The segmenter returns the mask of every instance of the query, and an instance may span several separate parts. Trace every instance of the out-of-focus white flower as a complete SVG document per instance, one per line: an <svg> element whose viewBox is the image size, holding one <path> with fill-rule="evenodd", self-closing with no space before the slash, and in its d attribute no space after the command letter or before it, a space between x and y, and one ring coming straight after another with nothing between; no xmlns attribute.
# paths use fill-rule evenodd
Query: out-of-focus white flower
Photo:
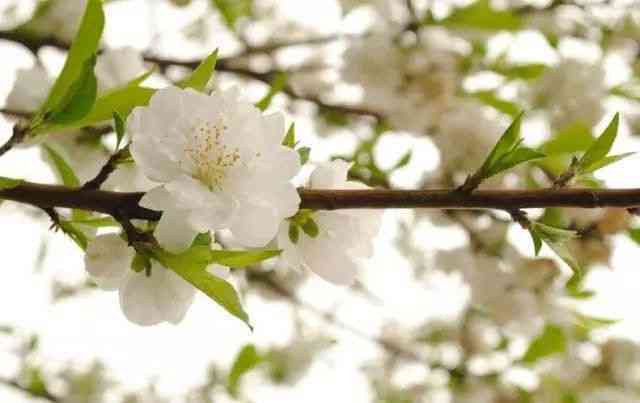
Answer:
<svg viewBox="0 0 640 403"><path fill-rule="evenodd" d="M48 5L45 12L36 20L38 24L36 28L44 33L52 35L69 42L74 39L87 5L87 0L53 0Z"/></svg>
<svg viewBox="0 0 640 403"><path fill-rule="evenodd" d="M608 369L611 377L615 383L626 388L635 388L640 391L640 345L629 340L617 339L611 339L603 347L604 362Z"/></svg>
<svg viewBox="0 0 640 403"><path fill-rule="evenodd" d="M404 47L392 31L384 32L369 36L353 42L345 52L342 73L346 81L361 85L363 90L363 104L383 114L393 127L419 133L437 125L444 112L453 105L459 81L459 61L462 50L453 45L457 43L456 38L448 36L443 40L444 33L435 29L423 29L419 34L419 40Z"/></svg>
<svg viewBox="0 0 640 403"><path fill-rule="evenodd" d="M284 117L280 114L264 115L250 103L240 99L236 89L214 93L210 96L193 91L171 87L158 91L152 98L148 107L136 108L129 119L128 126L132 141L131 152L137 164L151 180L163 183L146 194L141 201L141 205L164 212L155 232L156 237L162 246L175 253L189 246L197 233L225 229L229 229L237 241L246 246L257 247L266 245L275 235L281 222L296 213L300 201L298 193L290 181L300 169L299 157L295 151L281 144L285 134Z"/></svg>
<svg viewBox="0 0 640 403"><path fill-rule="evenodd" d="M571 124L579 122L590 127L598 123L603 114L602 102L606 96L607 90L604 80L605 72L602 66L583 62L572 59L564 59L556 66L548 70L538 81L532 89L531 97L534 106L546 108L549 113L552 125L556 129L561 129Z"/></svg>
<svg viewBox="0 0 640 403"><path fill-rule="evenodd" d="M496 120L488 117L485 108L473 102L465 102L459 104L442 116L437 135L432 139L440 151L440 169L448 176L452 177L458 174L468 174L474 172L480 167L490 151L504 130Z"/></svg>
<svg viewBox="0 0 640 403"><path fill-rule="evenodd" d="M31 68L27 69L19 69L16 74L16 79L13 87L7 98L6 103L7 108L14 110L25 112L34 112L44 102L53 83L53 79L49 75L45 68L39 65L35 65Z"/></svg>
<svg viewBox="0 0 640 403"><path fill-rule="evenodd" d="M121 308L126 317L132 322L144 326L154 325L163 322L178 323L184 317L194 298L195 288L171 270L166 268L155 260L151 262L150 276L143 272L136 272L131 269L131 264L135 253L118 234L105 234L97 237L89 243L85 257L85 268L90 276L100 288L107 290L118 290ZM214 264L206 268L209 273L225 279L229 274L229 268ZM212 248L220 248L215 243Z"/></svg>
<svg viewBox="0 0 640 403"><path fill-rule="evenodd" d="M130 47L124 47L116 49L107 50L98 57L95 68L95 73L98 80L99 88L100 93L108 90L125 84L145 72L144 60L140 52Z"/></svg>
<svg viewBox="0 0 640 403"><path fill-rule="evenodd" d="M333 283L344 285L350 284L355 280L358 260L365 259L371 256L373 252L373 240L379 230L382 212L372 210L342 210L340 211L321 211L313 213L311 217L318 226L319 232L316 237L308 236L304 231L300 231L299 238L295 244L289 237L289 222L282 223L277 239L278 247L283 249L282 260L287 266L295 268L306 267L324 279ZM327 189L367 189L364 184L347 180L347 174L351 164L337 160L318 166L313 172L310 181L310 188Z"/></svg>

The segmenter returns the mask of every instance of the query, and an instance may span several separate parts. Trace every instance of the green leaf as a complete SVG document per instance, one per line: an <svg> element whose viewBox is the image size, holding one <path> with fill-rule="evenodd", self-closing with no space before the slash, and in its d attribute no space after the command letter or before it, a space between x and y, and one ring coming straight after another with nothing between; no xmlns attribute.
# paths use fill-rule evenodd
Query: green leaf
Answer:
<svg viewBox="0 0 640 403"><path fill-rule="evenodd" d="M551 324L547 324L542 333L537 338L532 341L522 360L528 364L534 363L542 358L548 357L555 354L564 353L567 348L567 340L562 328Z"/></svg>
<svg viewBox="0 0 640 403"><path fill-rule="evenodd" d="M307 163L309 159L310 155L311 149L310 147L302 147L298 149L297 150L297 151L299 155L301 165L303 165Z"/></svg>
<svg viewBox="0 0 640 403"><path fill-rule="evenodd" d="M0 176L0 190L6 190L14 188L18 186L24 182L20 179L16 179L5 177Z"/></svg>
<svg viewBox="0 0 640 403"><path fill-rule="evenodd" d="M294 222L290 222L289 225L288 236L292 243L296 244L299 240L299 229L298 225Z"/></svg>
<svg viewBox="0 0 640 403"><path fill-rule="evenodd" d="M61 72L49 93L47 98L40 109L40 114L44 114L55 109L59 108L70 88L78 79L82 74L86 62L97 53L104 26L104 14L101 0L88 0L86 9L77 33L69 51L63 68Z"/></svg>
<svg viewBox="0 0 640 403"><path fill-rule="evenodd" d="M491 31L506 30L517 30L521 28L522 24L521 18L515 14L507 10L497 10L491 7L491 0L477 0L469 5L455 10L441 22L444 26L456 28L468 28Z"/></svg>
<svg viewBox="0 0 640 403"><path fill-rule="evenodd" d="M43 124L58 124L65 125L81 119L89 113L95 103L97 94L97 80L94 71L96 60L95 56L93 56L83 64L83 68L79 76L76 80L69 88L67 92L57 106L44 116Z"/></svg>
<svg viewBox="0 0 640 403"><path fill-rule="evenodd" d="M132 87L124 87L108 93L97 99L91 112L82 119L69 125L59 126L51 126L48 130L62 129L60 130L79 129L85 127L92 126L107 121L113 118L113 113L117 112L124 121L135 107L147 105L150 99L156 91L155 89L134 86Z"/></svg>
<svg viewBox="0 0 640 403"><path fill-rule="evenodd" d="M310 217L302 224L302 229L308 236L312 238L316 238L318 236L319 232L319 228L316 222Z"/></svg>
<svg viewBox="0 0 640 403"><path fill-rule="evenodd" d="M238 389L241 378L263 361L263 357L258 352L255 346L250 344L243 347L237 355L228 376L227 384L227 388L229 392L233 397L237 396Z"/></svg>
<svg viewBox="0 0 640 403"><path fill-rule="evenodd" d="M117 141L116 144L116 150L118 150L119 149L123 138L124 138L125 132L125 123L124 121L117 111L113 112L114 127L116 134Z"/></svg>
<svg viewBox="0 0 640 403"><path fill-rule="evenodd" d="M203 92L215 73L215 68L218 57L218 51L217 49L203 60L197 68L193 71L191 75L177 84L180 88L192 88L198 91Z"/></svg>
<svg viewBox="0 0 640 403"><path fill-rule="evenodd" d="M259 249L254 250L241 251L225 250L211 250L211 256L212 262L233 268L241 268L257 264L263 261L274 257L280 255L281 250Z"/></svg>
<svg viewBox="0 0 640 403"><path fill-rule="evenodd" d="M516 103L502 99L497 96L494 91L487 90L489 91L480 91L471 93L468 95L478 100L484 104L492 107L497 110L501 112L509 115L515 118L520 113L521 109Z"/></svg>
<svg viewBox="0 0 640 403"><path fill-rule="evenodd" d="M627 233L630 238L631 239L636 243L640 245L640 228L630 228ZM0 189L2 188L1 181L0 179Z"/></svg>
<svg viewBox="0 0 640 403"><path fill-rule="evenodd" d="M610 165L630 156L635 154L635 152L628 152L626 153L610 156L605 157L594 163L587 168L588 169L581 170L581 174L587 174L592 173L606 166Z"/></svg>
<svg viewBox="0 0 640 403"><path fill-rule="evenodd" d="M521 113L504 132L484 162L480 171L487 172L494 163L505 155L515 147L517 146L520 136L521 121L523 114Z"/></svg>
<svg viewBox="0 0 640 403"><path fill-rule="evenodd" d="M286 87L288 79L288 75L284 72L279 72L272 81L269 89L266 95L257 103L256 102L256 107L262 111L266 110L270 105L274 97L279 93Z"/></svg>
<svg viewBox="0 0 640 403"><path fill-rule="evenodd" d="M538 222L533 222L529 230L536 236L552 249L555 254L562 259L565 263L569 265L572 270L577 273L581 272L581 268L579 264L571 254L566 246L566 242L577 237L577 233L574 231L566 230L549 226Z"/></svg>
<svg viewBox="0 0 640 403"><path fill-rule="evenodd" d="M238 19L242 17L252 16L253 0L211 0L212 5L217 8L227 25L233 30Z"/></svg>
<svg viewBox="0 0 640 403"><path fill-rule="evenodd" d="M505 171L522 163L533 160L544 158L546 155L526 147L519 147L500 158L493 166L492 165L487 173L487 177L493 176L503 171Z"/></svg>
<svg viewBox="0 0 640 403"><path fill-rule="evenodd" d="M283 145L290 148L294 148L296 144L296 142L295 123L291 123L291 124L283 140L282 145Z"/></svg>
<svg viewBox="0 0 640 403"><path fill-rule="evenodd" d="M580 170L583 172L589 169L592 165L597 163L608 155L617 135L619 123L619 115L617 112L616 114L608 126L592 145L589 148L579 161Z"/></svg>
<svg viewBox="0 0 640 403"><path fill-rule="evenodd" d="M72 168L71 167L60 154L51 147L45 144L43 146L49 158L53 163L57 173L59 177L62 181L65 186L74 187L79 187L80 183Z"/></svg>
<svg viewBox="0 0 640 403"><path fill-rule="evenodd" d="M212 262L212 252L219 252L213 251L208 246L196 245L185 252L177 255L169 253L159 248L154 248L152 252L154 257L164 266L173 270L181 277L190 283L217 303L228 312L241 320L251 328L248 315L244 310L241 304L238 294L231 284L224 280L206 271L206 267Z"/></svg>

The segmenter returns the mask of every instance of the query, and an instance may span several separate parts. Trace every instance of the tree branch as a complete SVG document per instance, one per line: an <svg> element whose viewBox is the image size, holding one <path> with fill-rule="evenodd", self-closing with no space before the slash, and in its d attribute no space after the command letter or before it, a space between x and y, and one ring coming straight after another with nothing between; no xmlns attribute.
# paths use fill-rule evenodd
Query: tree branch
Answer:
<svg viewBox="0 0 640 403"><path fill-rule="evenodd" d="M335 190L299 189L301 200L300 208L318 210L404 208L461 209L473 210L480 209L494 209L510 211L529 208L563 207L588 208L614 207L632 209L640 206L640 188L624 189L594 189L577 188L572 189L500 190L478 190L469 194L447 189L409 190L386 190L382 189L360 190ZM159 220L161 213L141 207L138 203L144 193L132 192L117 192L24 182L18 186L0 191L0 198L33 205L42 208L71 208L92 211L112 215L123 214L132 219Z"/></svg>

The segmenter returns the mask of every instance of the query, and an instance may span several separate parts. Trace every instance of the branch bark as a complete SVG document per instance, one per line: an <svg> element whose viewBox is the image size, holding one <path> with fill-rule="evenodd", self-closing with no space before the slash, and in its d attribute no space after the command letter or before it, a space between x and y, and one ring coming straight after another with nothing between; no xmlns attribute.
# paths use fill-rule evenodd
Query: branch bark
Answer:
<svg viewBox="0 0 640 403"><path fill-rule="evenodd" d="M566 189L508 190L478 190L469 194L447 189L409 190L388 190L382 189L360 190L337 190L299 189L301 200L300 208L318 210L409 208L426 208L450 210L459 209L475 210L480 209L494 209L510 211L529 208L563 207L590 208L613 207L631 209L640 207L640 188L624 189L602 189L598 190L579 188ZM18 186L8 189L0 190L0 198L44 208L71 208L92 211L112 215L123 214L132 219L159 220L161 213L141 207L138 204L143 194L138 192L117 192L24 182Z"/></svg>

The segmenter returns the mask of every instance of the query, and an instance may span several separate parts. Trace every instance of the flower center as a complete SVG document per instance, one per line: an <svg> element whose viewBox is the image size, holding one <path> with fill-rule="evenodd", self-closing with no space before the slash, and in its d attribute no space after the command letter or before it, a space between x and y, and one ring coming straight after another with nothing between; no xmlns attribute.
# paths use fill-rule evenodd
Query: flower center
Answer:
<svg viewBox="0 0 640 403"><path fill-rule="evenodd" d="M222 136L228 128L223 119L219 119L215 122L207 121L200 121L193 126L189 140L185 148L185 154L192 167L192 176L208 186L209 190L220 190L227 171L231 167L241 158L238 147L230 147L223 142Z"/></svg>

